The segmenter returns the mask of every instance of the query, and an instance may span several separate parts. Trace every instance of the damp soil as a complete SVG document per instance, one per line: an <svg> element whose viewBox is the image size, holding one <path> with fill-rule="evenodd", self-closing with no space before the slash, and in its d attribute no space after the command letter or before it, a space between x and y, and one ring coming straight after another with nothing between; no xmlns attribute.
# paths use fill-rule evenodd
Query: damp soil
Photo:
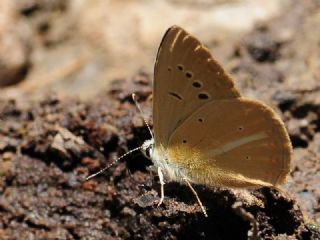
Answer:
<svg viewBox="0 0 320 240"><path fill-rule="evenodd" d="M316 198L317 185L309 175L318 170L319 166L310 150L301 150L298 161L291 175L293 183L287 187L288 192L280 192L274 189L264 188L249 192L207 187L199 185L194 186L208 212L209 217L205 218L189 188L174 182L165 184L165 199L162 205L157 207L160 186L159 180L151 162L138 152L123 159L99 176L87 181L86 177L114 161L116 157L138 146L145 140L149 138L149 134L137 112L131 98L132 90L136 93L147 117L151 113L151 79L147 74L139 73L129 81L115 81L109 92L87 103L71 99L59 99L51 95L39 102L2 101L1 105L0 180L0 239L259 239L316 239L320 237L319 227L312 219L317 209L307 208L303 211L295 196L302 194L311 194ZM319 117L320 105L310 105L302 93L300 97L278 100L279 109L289 116L288 121L313 113ZM295 147L304 139L305 130L301 129L297 132L289 132ZM315 147L316 143L305 140ZM318 126L314 131L320 130Z"/></svg>

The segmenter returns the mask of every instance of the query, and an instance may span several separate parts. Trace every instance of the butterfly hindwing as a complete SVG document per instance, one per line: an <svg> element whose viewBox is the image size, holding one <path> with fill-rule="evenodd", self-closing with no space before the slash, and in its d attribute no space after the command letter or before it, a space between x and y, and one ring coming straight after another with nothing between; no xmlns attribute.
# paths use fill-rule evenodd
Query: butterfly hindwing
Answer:
<svg viewBox="0 0 320 240"><path fill-rule="evenodd" d="M159 48L155 66L153 108L154 130L156 146L162 145L166 149L169 139L169 137L178 125L180 124L189 116L200 107L212 100L236 98L241 96L234 86L233 80L213 58L207 49L195 38L179 27L172 27L166 33Z"/></svg>
<svg viewBox="0 0 320 240"><path fill-rule="evenodd" d="M204 184L231 187L278 186L282 184L290 170L291 146L290 141L282 122L270 108L256 101L241 98L234 99L211 101L207 103L185 120L174 132L170 138L168 149L169 162L173 164L177 167L183 169L185 175L192 181Z"/></svg>

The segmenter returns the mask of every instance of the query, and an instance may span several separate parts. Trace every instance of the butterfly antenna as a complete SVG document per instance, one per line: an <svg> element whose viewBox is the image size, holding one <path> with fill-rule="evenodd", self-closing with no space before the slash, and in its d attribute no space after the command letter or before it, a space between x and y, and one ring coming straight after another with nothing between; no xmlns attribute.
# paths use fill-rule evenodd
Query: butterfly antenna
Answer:
<svg viewBox="0 0 320 240"><path fill-rule="evenodd" d="M141 147L143 146L139 146L139 147L133 149L127 152L121 156L116 159L115 161L108 165L106 167L95 173L86 177L86 180L88 180L102 173L111 167L120 160L133 152L137 151L143 148Z"/></svg>
<svg viewBox="0 0 320 240"><path fill-rule="evenodd" d="M154 138L154 137L150 127L145 118L141 108L136 98L136 94L134 93L132 93L132 98L135 104L139 111L144 122L147 127L152 138L153 140Z"/></svg>
<svg viewBox="0 0 320 240"><path fill-rule="evenodd" d="M134 152L142 149L143 147L144 146L140 146L138 147L133 149L127 152L121 156L116 159L116 160L99 171L93 174L86 177L86 180L89 180L98 175L102 173L111 167L120 160L130 154ZM136 101L136 96L133 92L132 97L132 98L141 115L143 120L147 127L152 138L153 140L153 134L149 125L145 119L143 113L139 104L137 100Z"/></svg>

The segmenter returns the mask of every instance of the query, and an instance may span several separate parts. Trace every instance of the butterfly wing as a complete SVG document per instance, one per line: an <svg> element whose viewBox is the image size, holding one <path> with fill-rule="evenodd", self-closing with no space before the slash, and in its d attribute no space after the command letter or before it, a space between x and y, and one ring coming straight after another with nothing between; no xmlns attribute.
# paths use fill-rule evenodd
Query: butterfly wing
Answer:
<svg viewBox="0 0 320 240"><path fill-rule="evenodd" d="M170 138L168 149L169 162L182 170L184 175L194 182L209 185L233 187L278 186L285 182L286 177L290 170L291 155L292 149L288 135L281 120L277 116L273 110L259 102L242 98L233 99L210 101L197 110L176 129Z"/></svg>
<svg viewBox="0 0 320 240"><path fill-rule="evenodd" d="M174 26L168 30L163 38L159 48L155 65L154 85L153 94L153 111L154 131L156 147L162 147L166 148L169 140L169 137L178 125L182 122L195 111L209 101L220 99L225 99L236 98L240 96L239 92L235 88L232 80L223 69L212 57L207 49L195 38L179 27Z"/></svg>

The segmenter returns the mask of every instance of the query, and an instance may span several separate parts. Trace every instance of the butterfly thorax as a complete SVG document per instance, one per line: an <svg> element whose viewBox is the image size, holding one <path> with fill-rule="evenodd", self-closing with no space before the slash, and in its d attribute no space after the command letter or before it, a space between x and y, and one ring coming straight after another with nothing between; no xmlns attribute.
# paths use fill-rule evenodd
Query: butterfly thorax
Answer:
<svg viewBox="0 0 320 240"><path fill-rule="evenodd" d="M167 152L164 147L160 146L161 147L156 147L155 144L154 139L149 139L151 140L146 140L143 144L141 149L143 154L153 162L153 163L156 167L160 167L165 177L169 180L177 181L180 182L185 176L180 168L173 164L168 160L168 156Z"/></svg>

